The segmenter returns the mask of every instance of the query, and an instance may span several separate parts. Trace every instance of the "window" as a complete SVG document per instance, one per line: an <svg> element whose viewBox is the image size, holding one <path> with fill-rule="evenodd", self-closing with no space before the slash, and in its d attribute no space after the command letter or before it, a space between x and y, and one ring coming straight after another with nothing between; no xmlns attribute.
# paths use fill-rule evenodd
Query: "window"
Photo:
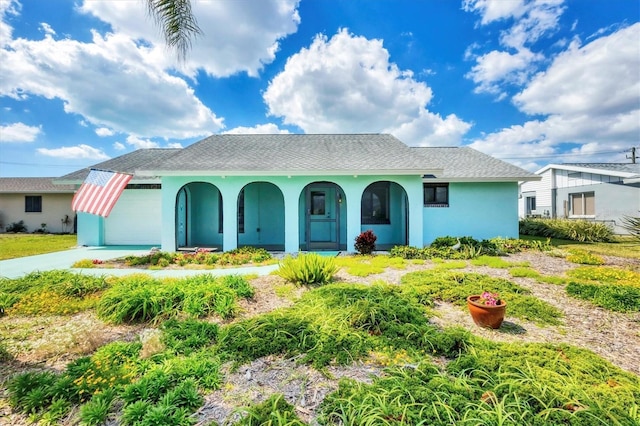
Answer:
<svg viewBox="0 0 640 426"><path fill-rule="evenodd" d="M389 209L389 194L390 182L380 182L371 185L366 188L363 194L361 204L361 224L390 224Z"/></svg>
<svg viewBox="0 0 640 426"><path fill-rule="evenodd" d="M42 197L40 196L25 196L25 212L42 212Z"/></svg>
<svg viewBox="0 0 640 426"><path fill-rule="evenodd" d="M595 216L595 195L593 191L588 193L579 193L569 194L571 216Z"/></svg>
<svg viewBox="0 0 640 426"><path fill-rule="evenodd" d="M324 191L311 191L311 215L325 215L325 201L326 197Z"/></svg>
<svg viewBox="0 0 640 426"><path fill-rule="evenodd" d="M448 189L449 183L423 183L424 202L424 206L433 207L449 207Z"/></svg>
<svg viewBox="0 0 640 426"><path fill-rule="evenodd" d="M582 173L580 172L569 172L568 174L568 178L573 180L574 179L579 179L582 177Z"/></svg>

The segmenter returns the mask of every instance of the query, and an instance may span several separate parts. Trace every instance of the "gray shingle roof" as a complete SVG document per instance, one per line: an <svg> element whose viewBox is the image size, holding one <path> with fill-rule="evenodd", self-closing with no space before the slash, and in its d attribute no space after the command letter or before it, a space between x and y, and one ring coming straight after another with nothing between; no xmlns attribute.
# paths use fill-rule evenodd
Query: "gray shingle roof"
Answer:
<svg viewBox="0 0 640 426"><path fill-rule="evenodd" d="M467 147L421 148L410 148L393 136L386 134L285 134L260 135L215 135L182 149L142 149L96 164L92 168L135 173L134 180L164 175L217 174L285 175L358 174L432 174L441 180L455 180L516 181L541 179L537 175ZM89 171L89 167L55 179L61 183L82 183Z"/></svg>
<svg viewBox="0 0 640 426"><path fill-rule="evenodd" d="M256 174L328 174L355 173L363 174L386 173L420 173L434 168L429 160L415 155L407 146L393 136L386 134L278 134L232 135L214 135L185 148L169 158L156 161L146 167L145 173L154 174L224 173L231 174L251 173Z"/></svg>
<svg viewBox="0 0 640 426"><path fill-rule="evenodd" d="M81 169L54 180L61 183L74 182L80 183L84 181L91 168L135 174L136 170L143 168L150 163L154 161L162 161L174 155L182 149L178 148L164 149L158 148L151 148L147 149L140 149L111 159L94 165L89 168ZM134 176L134 180L145 179L149 179L148 177Z"/></svg>
<svg viewBox="0 0 640 426"><path fill-rule="evenodd" d="M410 148L420 155L426 157L434 165L443 169L443 173L434 175L438 180L463 180L508 181L539 180L540 177L523 169L468 147L418 147Z"/></svg>
<svg viewBox="0 0 640 426"><path fill-rule="evenodd" d="M41 177L37 178L31 177L9 177L5 178L0 178L0 193L31 193L35 194L44 193L73 193L75 189L75 185L54 185L52 181L57 178L49 177Z"/></svg>

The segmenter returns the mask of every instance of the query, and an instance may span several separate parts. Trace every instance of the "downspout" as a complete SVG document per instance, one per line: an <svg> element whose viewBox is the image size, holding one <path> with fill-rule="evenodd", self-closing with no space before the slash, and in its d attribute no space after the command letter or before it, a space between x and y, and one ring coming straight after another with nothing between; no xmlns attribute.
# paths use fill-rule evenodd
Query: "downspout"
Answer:
<svg viewBox="0 0 640 426"><path fill-rule="evenodd" d="M557 219L557 196L558 190L557 192L556 177L556 169L552 167L551 172L551 208L552 212L551 217L555 219L556 217Z"/></svg>

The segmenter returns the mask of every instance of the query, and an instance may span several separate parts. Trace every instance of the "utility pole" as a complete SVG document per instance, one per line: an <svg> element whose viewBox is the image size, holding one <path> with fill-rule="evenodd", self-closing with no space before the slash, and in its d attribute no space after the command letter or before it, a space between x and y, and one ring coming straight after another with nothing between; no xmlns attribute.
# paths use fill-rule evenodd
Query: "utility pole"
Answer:
<svg viewBox="0 0 640 426"><path fill-rule="evenodd" d="M631 159L632 160L632 164L636 164L636 157L637 159L636 152L637 147L631 147L630 152L631 150L631 157L627 156L626 157L627 159Z"/></svg>

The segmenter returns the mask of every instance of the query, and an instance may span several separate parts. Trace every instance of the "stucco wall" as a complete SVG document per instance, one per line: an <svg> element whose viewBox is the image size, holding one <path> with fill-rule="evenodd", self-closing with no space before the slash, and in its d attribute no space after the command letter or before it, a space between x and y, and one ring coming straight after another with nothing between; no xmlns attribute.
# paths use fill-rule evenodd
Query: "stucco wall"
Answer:
<svg viewBox="0 0 640 426"><path fill-rule="evenodd" d="M410 201L408 209L410 226L409 243L413 245L422 245L422 180L420 176L277 176L197 176L193 177L162 177L162 250L173 251L176 245L175 216L176 196L181 187L191 182L207 182L216 186L222 194L224 218L237 218L237 199L239 192L245 185L255 182L268 182L277 186L282 192L284 200L285 252L298 252L300 242L300 216L305 213L299 209L300 195L307 184L324 181L337 184L344 193L345 203L347 210L345 218L341 222L345 229L345 240L348 251L353 251L354 238L361 232L360 217L360 202L363 191L371 183L382 180L394 182L403 187ZM237 230L237 220L224 220L223 250L227 251L238 246Z"/></svg>
<svg viewBox="0 0 640 426"><path fill-rule="evenodd" d="M500 182L496 183L449 183L449 207L424 207L423 241L425 245L429 245L435 238L442 236L470 236L479 240L497 237L518 238L518 184L514 182Z"/></svg>
<svg viewBox="0 0 640 426"><path fill-rule="evenodd" d="M57 194L46 194L31 193L27 194L0 194L0 207L1 221L4 226L3 231L9 224L23 220L28 232L32 232L40 229L42 223L46 223L46 228L48 232L56 233L73 231L73 221L75 214L71 209L71 202L74 195L69 193ZM42 212L25 212L25 195L38 195L42 196ZM69 216L71 223L63 229L62 220L67 215Z"/></svg>
<svg viewBox="0 0 640 426"><path fill-rule="evenodd" d="M606 222L613 226L615 234L625 234L628 232L620 227L622 215L638 217L640 214L640 187L636 187L628 185L598 183L598 184L578 186L574 187L558 189L558 195L557 217L563 217L564 213L564 201L569 201L569 194L576 193L593 192L595 200L595 217L591 217L586 220L592 220Z"/></svg>

